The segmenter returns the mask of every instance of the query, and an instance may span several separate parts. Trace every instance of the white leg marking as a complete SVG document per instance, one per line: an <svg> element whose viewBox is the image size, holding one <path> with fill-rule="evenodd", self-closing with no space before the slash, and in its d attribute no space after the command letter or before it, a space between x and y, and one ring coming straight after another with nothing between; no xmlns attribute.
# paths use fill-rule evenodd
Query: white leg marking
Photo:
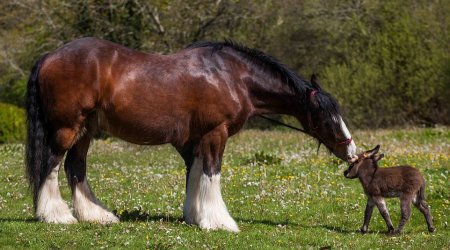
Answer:
<svg viewBox="0 0 450 250"><path fill-rule="evenodd" d="M200 178L203 172L201 164L202 160L201 159L195 158L189 173L187 186L186 197L183 209L183 213L186 223L191 224L196 224L196 216L198 212L199 206L199 186Z"/></svg>
<svg viewBox="0 0 450 250"><path fill-rule="evenodd" d="M39 221L47 222L52 223L61 223L65 224L76 223L77 219L72 215L71 211L66 203L62 198L59 190L58 181L58 176L60 165L59 163L51 172L46 179L41 189L39 190L37 204L36 214Z"/></svg>
<svg viewBox="0 0 450 250"><path fill-rule="evenodd" d="M347 145L347 156L352 157L352 156L356 155L356 146L354 142L354 140L352 140L350 144ZM351 138L351 135L349 131L346 126L346 125L343 120L342 117L339 117L339 119L341 126L343 132L346 139Z"/></svg>
<svg viewBox="0 0 450 250"><path fill-rule="evenodd" d="M107 210L96 198L89 186L86 177L83 182L76 184L75 189L73 193L73 197L74 212L76 217L81 221L97 222L98 223L105 224L118 222L119 220L115 215Z"/></svg>
<svg viewBox="0 0 450 250"><path fill-rule="evenodd" d="M220 174L217 174L210 177L203 173L203 162L202 158L195 158L194 162L191 168L188 181L185 204L184 205L184 215L185 221L189 224L197 224L200 228L207 229L222 229L234 232L239 232L239 229L236 223L229 214L221 195L220 186Z"/></svg>

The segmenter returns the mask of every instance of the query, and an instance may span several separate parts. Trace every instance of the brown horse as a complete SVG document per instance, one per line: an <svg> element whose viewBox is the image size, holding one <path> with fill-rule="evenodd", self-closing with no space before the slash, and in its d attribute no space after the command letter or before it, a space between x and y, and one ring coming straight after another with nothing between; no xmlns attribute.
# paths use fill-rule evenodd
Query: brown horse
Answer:
<svg viewBox="0 0 450 250"><path fill-rule="evenodd" d="M203 228L239 231L238 226L229 214L222 199L220 188L221 161L227 139L238 132L250 117L260 114L276 113L294 116L300 121L307 133L316 138L338 157L344 160L355 155L355 145L340 115L336 101L318 85L317 79L313 76L310 82L305 81L292 71L264 53L229 42L200 42L192 44L177 53L169 55L146 54L106 41L93 38L83 38L69 43L55 51L44 56L35 64L28 83L27 99L28 130L26 152L28 178L34 194L34 204L37 218L43 222L72 223L79 221L90 221L102 223L117 222L118 218L102 206L89 187L86 174L86 158L90 142L97 131L106 130L112 135L132 143L150 145L171 143L184 159L187 168L186 199L184 205L184 218L187 223L196 224ZM61 197L58 185L58 174L61 162L67 151L64 167L72 193L74 215Z"/></svg>

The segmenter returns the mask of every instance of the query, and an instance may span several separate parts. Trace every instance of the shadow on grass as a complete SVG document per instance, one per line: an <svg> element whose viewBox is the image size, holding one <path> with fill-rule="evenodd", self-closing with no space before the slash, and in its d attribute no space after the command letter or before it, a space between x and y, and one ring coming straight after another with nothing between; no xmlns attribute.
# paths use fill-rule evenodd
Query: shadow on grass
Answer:
<svg viewBox="0 0 450 250"><path fill-rule="evenodd" d="M24 218L26 219L20 218L0 218L0 223L9 222L18 222L33 223L38 222L38 220L34 218Z"/></svg>
<svg viewBox="0 0 450 250"><path fill-rule="evenodd" d="M130 211L127 210L123 211L119 214L116 209L112 212L119 217L121 222L138 222L157 221L175 223L181 223L184 221L183 218L177 217L170 215L166 215L160 214L152 215L145 211L138 209L134 209ZM288 220L281 221L263 220L255 220L247 219L235 218L237 222L241 222L251 224L260 224L278 227L290 226L295 227L300 227L306 229L310 229L315 228L324 229L338 233L343 234L360 233L359 230L349 230L342 227L323 224L319 225L309 225L292 222ZM0 223L9 222L17 222L34 223L39 221L34 218L28 218L24 219L18 218L0 218ZM370 231L366 234L380 234L380 232L374 231Z"/></svg>
<svg viewBox="0 0 450 250"><path fill-rule="evenodd" d="M260 220L242 219L236 218L237 220L245 223L254 224L262 224L272 226L276 226L280 227L287 226L300 227L306 229L311 229L315 228L324 229L338 233L343 234L348 234L355 233L360 234L360 230L351 230L338 226L322 224L311 225L295 223L296 222L291 222L288 220L282 221ZM369 234L378 234L381 232L374 231L370 231L366 233Z"/></svg>
<svg viewBox="0 0 450 250"><path fill-rule="evenodd" d="M288 220L281 221L263 220L256 220L239 218L235 218L237 222L241 222L251 224L260 224L272 226L277 227L281 227L288 226L299 227L307 229L317 228L321 229L325 229L331 231L342 234L360 233L359 230L349 230L342 227L323 224L315 225L311 225L295 223ZM133 222L160 221L174 223L181 223L184 221L183 218L160 214L152 215L147 212L140 209L134 209L129 211L128 210L122 211L118 215L117 210L112 211L120 218L120 221L127 222ZM377 234L380 232L376 232L369 231L368 234Z"/></svg>

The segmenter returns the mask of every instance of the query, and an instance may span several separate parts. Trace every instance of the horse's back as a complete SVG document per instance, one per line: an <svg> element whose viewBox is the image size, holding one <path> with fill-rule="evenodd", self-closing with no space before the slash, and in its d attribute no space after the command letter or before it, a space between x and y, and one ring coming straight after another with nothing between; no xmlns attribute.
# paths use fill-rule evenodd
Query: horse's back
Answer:
<svg viewBox="0 0 450 250"><path fill-rule="evenodd" d="M111 42L93 38L82 38L69 43L49 54L44 63L40 73L41 90L50 119L59 124L79 124L95 112L100 126L122 139L141 144L160 144L165 143L182 144L194 137L200 137L202 133L222 123L236 118L244 107L243 88L239 89L238 80L226 67L226 63L218 56L213 57L201 50L184 50L168 56L142 53ZM240 115L239 127L248 117Z"/></svg>

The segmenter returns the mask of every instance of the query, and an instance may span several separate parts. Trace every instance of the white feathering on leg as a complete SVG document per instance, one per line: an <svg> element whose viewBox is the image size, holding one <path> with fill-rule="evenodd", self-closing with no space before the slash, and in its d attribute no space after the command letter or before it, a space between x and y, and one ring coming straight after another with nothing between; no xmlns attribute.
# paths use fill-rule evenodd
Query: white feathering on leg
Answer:
<svg viewBox="0 0 450 250"><path fill-rule="evenodd" d="M200 179L200 189L199 200L204 202L200 202L199 221L199 226L202 228L215 229L219 228L234 232L239 232L239 229L236 223L230 215L222 198L220 188L220 174L213 175L210 177L203 173Z"/></svg>
<svg viewBox="0 0 450 250"><path fill-rule="evenodd" d="M202 159L196 158L191 168L189 173L187 186L186 197L183 210L184 218L187 224L196 224L196 219L198 211L199 205L199 185L200 177L203 173L201 163L202 165Z"/></svg>
<svg viewBox="0 0 450 250"><path fill-rule="evenodd" d="M43 185L39 191L36 212L37 217L39 221L51 223L58 223L67 224L76 223L77 219L73 216L70 209L66 203L62 198L59 189L58 180L58 176L60 165L59 163L51 172L47 177Z"/></svg>
<svg viewBox="0 0 450 250"><path fill-rule="evenodd" d="M187 188L186 199L184 206L184 216L187 223L192 224L197 224L204 229L222 229L234 232L239 232L239 229L236 223L229 214L221 195L220 184L220 174L211 175L211 177L203 173L202 160L201 158L195 158L194 163L191 168L189 175Z"/></svg>
<svg viewBox="0 0 450 250"><path fill-rule="evenodd" d="M73 197L73 202L75 215L80 221L84 221L95 222L103 224L114 223L118 222L119 220L114 214L110 212L98 201L93 193L90 188L86 179L86 177L83 182L77 183L74 188Z"/></svg>

